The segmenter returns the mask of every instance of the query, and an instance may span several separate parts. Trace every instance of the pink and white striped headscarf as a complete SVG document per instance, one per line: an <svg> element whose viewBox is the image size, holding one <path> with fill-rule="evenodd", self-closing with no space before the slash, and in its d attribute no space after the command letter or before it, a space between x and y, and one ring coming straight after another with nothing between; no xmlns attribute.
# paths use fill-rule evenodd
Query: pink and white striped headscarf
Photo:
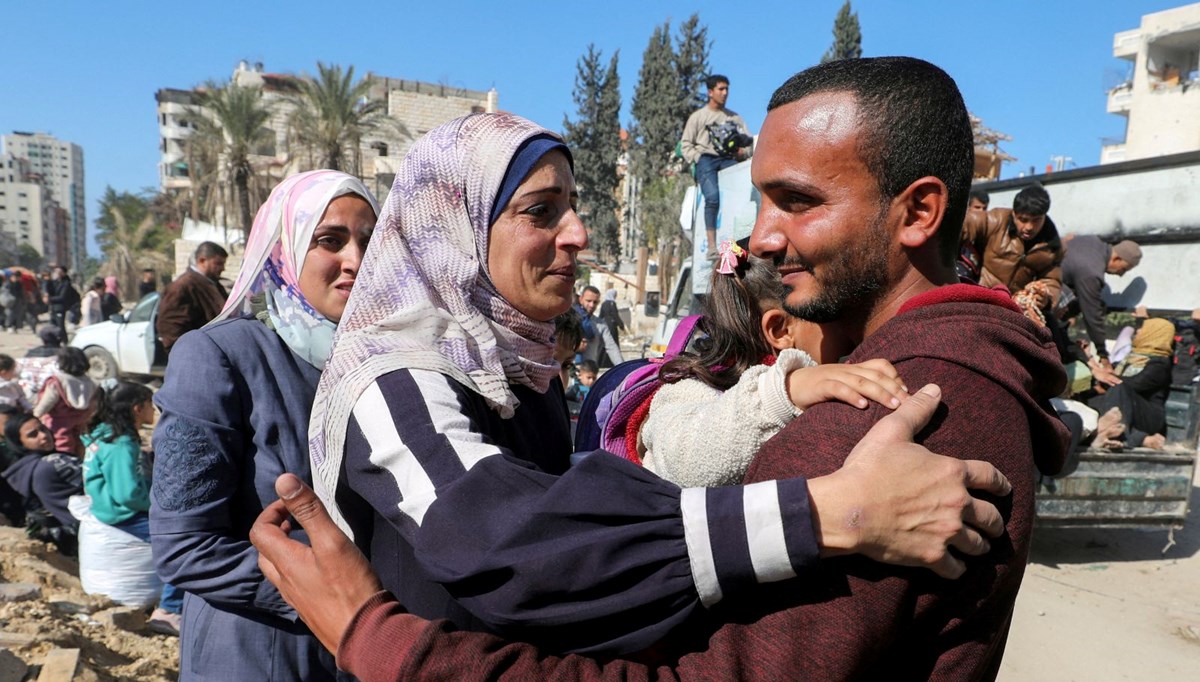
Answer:
<svg viewBox="0 0 1200 682"><path fill-rule="evenodd" d="M523 142L532 137L553 134L528 120L509 114L472 114L434 128L409 151L397 173L334 340L334 349L318 386L310 423L310 450L315 488L340 526L347 528L333 501L349 417L360 394L380 376L401 368L418 368L442 373L484 398L505 419L520 405L510 386L517 383L544 393L559 369L552 359L554 323L534 320L514 308L496 289L487 270L489 216L509 164Z"/></svg>
<svg viewBox="0 0 1200 682"><path fill-rule="evenodd" d="M289 176L273 189L267 200L258 210L248 240L241 268L223 310L210 324L238 315L249 312L249 299L252 294L264 293L268 312L276 331L292 350L319 369L323 367L331 346L335 325L310 305L299 289L299 279L314 231L328 206L334 199L349 194L360 196L369 203L376 216L380 209L375 198L358 178L339 171L315 170Z"/></svg>

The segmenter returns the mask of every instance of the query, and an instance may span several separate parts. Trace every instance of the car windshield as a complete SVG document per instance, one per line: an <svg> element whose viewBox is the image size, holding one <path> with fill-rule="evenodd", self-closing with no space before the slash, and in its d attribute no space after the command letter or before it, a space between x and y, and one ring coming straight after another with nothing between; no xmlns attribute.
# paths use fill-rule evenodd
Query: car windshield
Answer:
<svg viewBox="0 0 1200 682"><path fill-rule="evenodd" d="M129 323L149 322L156 306L159 298L158 294L150 294L143 298L134 308L130 313L126 321Z"/></svg>

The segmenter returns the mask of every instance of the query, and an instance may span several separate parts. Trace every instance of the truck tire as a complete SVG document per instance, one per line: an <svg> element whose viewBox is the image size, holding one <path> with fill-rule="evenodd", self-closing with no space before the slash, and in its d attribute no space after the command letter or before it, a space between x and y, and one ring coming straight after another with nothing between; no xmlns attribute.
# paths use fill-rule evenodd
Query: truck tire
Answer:
<svg viewBox="0 0 1200 682"><path fill-rule="evenodd" d="M98 382L108 379L117 379L119 372L119 367L114 357L106 350L97 346L92 346L83 350L89 361L88 375L93 381Z"/></svg>

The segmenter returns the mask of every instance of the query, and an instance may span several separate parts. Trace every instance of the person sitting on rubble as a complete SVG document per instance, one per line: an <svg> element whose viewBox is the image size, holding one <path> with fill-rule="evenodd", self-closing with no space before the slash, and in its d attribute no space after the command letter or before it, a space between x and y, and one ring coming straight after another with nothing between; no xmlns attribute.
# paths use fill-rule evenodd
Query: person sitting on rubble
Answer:
<svg viewBox="0 0 1200 682"><path fill-rule="evenodd" d="M62 328L52 324L46 324L36 333L43 345L29 349L26 353L25 357L29 358L46 357L55 357L65 342L66 336Z"/></svg>
<svg viewBox="0 0 1200 682"><path fill-rule="evenodd" d="M21 495L24 501L25 523L28 535L35 539L55 544L63 555L75 556L79 523L71 514L68 508L69 497L83 493L82 468L80 460L73 455L54 451L54 439L49 430L38 418L29 413L9 416L4 431L10 449L16 456L16 461L4 470L3 476L11 488Z"/></svg>
<svg viewBox="0 0 1200 682"><path fill-rule="evenodd" d="M144 385L120 381L113 389L98 391L98 407L90 425L91 431L82 437L85 447L84 466L84 488L91 501L91 512L97 521L119 529L143 541L149 553L150 529L149 517L152 457L143 452L140 430L155 423L155 407L152 401L153 392ZM168 583L163 583L158 606L147 621L148 628L154 632L178 636L181 623L183 591ZM88 548L89 535L85 534L83 539L85 556Z"/></svg>
<svg viewBox="0 0 1200 682"><path fill-rule="evenodd" d="M1171 385L1172 367L1172 346L1176 328L1169 320L1153 318L1146 321L1134 337L1132 352L1113 369L1117 382L1102 394L1091 399L1088 403L1103 415L1093 445L1106 448L1139 447L1162 449L1165 444L1165 405Z"/></svg>
<svg viewBox="0 0 1200 682"><path fill-rule="evenodd" d="M56 354L56 370L44 381L32 411L33 416L40 418L53 434L55 448L62 452L68 452L82 458L83 452L82 435L95 410L96 385L87 374L90 362L82 350L72 347L64 347Z"/></svg>

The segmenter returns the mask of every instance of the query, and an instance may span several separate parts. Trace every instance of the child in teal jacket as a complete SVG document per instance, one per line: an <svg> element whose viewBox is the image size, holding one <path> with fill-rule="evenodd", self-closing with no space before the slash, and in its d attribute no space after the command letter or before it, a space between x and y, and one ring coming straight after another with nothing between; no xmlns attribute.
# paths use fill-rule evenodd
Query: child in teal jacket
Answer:
<svg viewBox="0 0 1200 682"><path fill-rule="evenodd" d="M82 438L85 449L83 468L84 490L92 499L92 515L99 521L125 531L145 541L149 541L150 476L151 465L143 456L139 429L154 422L155 410L150 389L138 384L121 382L113 389L101 392L100 406L91 424L91 431ZM159 606L147 624L154 631L178 634L178 623L182 607L182 591L168 584L164 584Z"/></svg>

